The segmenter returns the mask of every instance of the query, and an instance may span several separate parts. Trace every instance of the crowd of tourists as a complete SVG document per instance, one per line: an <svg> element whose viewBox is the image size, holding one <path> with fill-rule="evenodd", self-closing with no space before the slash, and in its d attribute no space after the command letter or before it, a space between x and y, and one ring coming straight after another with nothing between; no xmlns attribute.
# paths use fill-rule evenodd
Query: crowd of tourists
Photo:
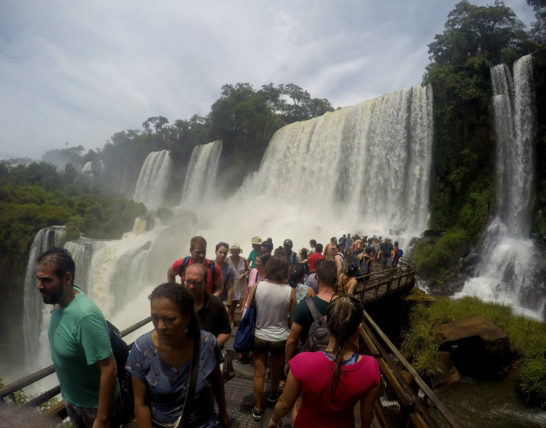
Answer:
<svg viewBox="0 0 546 428"><path fill-rule="evenodd" d="M285 239L282 246L275 248L271 238L263 240L257 236L251 239L252 250L245 259L240 244L220 242L215 246L214 259L207 258L207 242L202 236L195 236L190 240L189 256L177 260L167 269L167 282L156 286L149 297L151 317L154 329L138 338L123 363L113 352L112 326L106 322L100 310L74 282L76 264L66 249L52 248L37 259L37 288L46 304L54 305L48 333L53 360L68 414L75 427L119 426L124 416L123 408L130 402L138 427L226 427L229 423L223 384L235 375L230 355L224 348L237 322L236 316L255 315L252 346L236 355L236 363L254 365L252 417L258 421L263 418L265 403L276 404L268 426L281 426L282 418L289 414L293 427L354 427L354 406L360 402L361 426L370 426L379 388L379 369L375 358L359 354L356 343L362 320L361 302L352 295L357 280L376 270L396 266L403 253L396 242L386 239L347 234L330 240L325 247L312 238L308 247L295 253L291 239ZM268 393L264 396L267 367L270 371ZM123 375L130 376L130 383L124 383Z"/></svg>

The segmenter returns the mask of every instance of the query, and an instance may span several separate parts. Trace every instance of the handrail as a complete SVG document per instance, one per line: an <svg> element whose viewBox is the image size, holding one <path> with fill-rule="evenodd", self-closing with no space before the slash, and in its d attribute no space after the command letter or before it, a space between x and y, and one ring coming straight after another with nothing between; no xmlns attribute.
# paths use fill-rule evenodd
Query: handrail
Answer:
<svg viewBox="0 0 546 428"><path fill-rule="evenodd" d="M369 314L364 310L364 322L369 325L382 344L387 347L389 352L393 354L404 368L411 374L413 379L429 400L438 410L447 423L454 428L459 427L459 425L453 418L450 413L437 396L390 340L373 320ZM370 351L377 355L381 353L373 342L373 340L365 329L361 329L361 338L364 334L366 337L364 341L367 347L371 341ZM407 399L404 393L401 397L397 397L403 401ZM422 415L414 421L422 421ZM383 361L383 354L377 361ZM387 368L390 365L386 364ZM384 373L382 366L382 373Z"/></svg>
<svg viewBox="0 0 546 428"><path fill-rule="evenodd" d="M55 371L54 365L50 365L33 373L11 383L1 388L0 389L0 397L9 396L15 401L13 393L54 373ZM56 395L60 392L60 387L57 386L49 390L30 400L24 405L33 406L43 403ZM125 329L120 332L121 336L124 337L152 321L150 316L142 320ZM128 344L130 348L134 343L133 342Z"/></svg>

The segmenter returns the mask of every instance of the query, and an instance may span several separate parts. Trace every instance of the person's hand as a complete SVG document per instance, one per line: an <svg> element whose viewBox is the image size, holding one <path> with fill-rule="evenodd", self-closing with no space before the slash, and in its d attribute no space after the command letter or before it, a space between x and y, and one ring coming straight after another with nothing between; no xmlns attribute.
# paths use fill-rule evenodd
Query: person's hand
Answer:
<svg viewBox="0 0 546 428"><path fill-rule="evenodd" d="M282 428L282 420L280 420L276 423L273 422L273 418L272 420L271 418L267 426L269 428Z"/></svg>

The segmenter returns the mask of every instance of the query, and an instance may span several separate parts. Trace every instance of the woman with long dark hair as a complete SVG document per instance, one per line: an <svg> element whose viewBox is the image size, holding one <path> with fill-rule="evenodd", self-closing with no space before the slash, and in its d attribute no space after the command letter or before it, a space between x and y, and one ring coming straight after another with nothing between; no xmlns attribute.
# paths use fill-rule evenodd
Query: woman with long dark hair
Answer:
<svg viewBox="0 0 546 428"><path fill-rule="evenodd" d="M131 373L134 393L136 422L139 427L176 428L183 421L184 426L199 427L211 427L226 426L228 421L222 376L219 366L223 360L215 338L211 333L201 330L194 309L194 299L186 287L171 283L165 283L156 287L150 296L151 314L154 330L139 337L131 350L125 367ZM213 394L217 402L220 413L220 422L214 410ZM191 384L192 372L196 373L192 394L187 395ZM212 389L212 395L209 389L209 384ZM194 363L199 364L194 369Z"/></svg>
<svg viewBox="0 0 546 428"><path fill-rule="evenodd" d="M377 361L373 357L359 354L355 351L354 346L362 320L362 305L355 297L341 296L331 302L327 310L327 324L331 335L329 343L324 351L300 353L289 361L290 370L285 388L276 406L268 427L280 426L281 420L290 410L301 393L302 399L301 406L298 410L295 422L295 427L333 427L350 428L355 426L354 407L360 400L361 427L369 427L373 417L373 411L379 388L380 375Z"/></svg>

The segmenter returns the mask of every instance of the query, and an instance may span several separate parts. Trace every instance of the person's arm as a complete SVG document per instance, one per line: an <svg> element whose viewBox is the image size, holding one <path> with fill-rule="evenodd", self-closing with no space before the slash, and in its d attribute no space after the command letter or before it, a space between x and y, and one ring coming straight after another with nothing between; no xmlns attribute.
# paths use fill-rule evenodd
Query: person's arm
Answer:
<svg viewBox="0 0 546 428"><path fill-rule="evenodd" d="M134 404L134 411L137 424L138 428L151 428L152 424L150 408L147 401L147 388L146 384L142 381L131 375L132 384L133 388Z"/></svg>
<svg viewBox="0 0 546 428"><path fill-rule="evenodd" d="M371 423L373 418L374 410L375 403L377 399L379 388L379 384L369 389L364 396L360 401L361 427L365 428L369 427Z"/></svg>
<svg viewBox="0 0 546 428"><path fill-rule="evenodd" d="M294 404L300 393L301 388L299 383L289 372L287 379L283 392L280 397L274 409L274 412L268 425L268 428L280 426L281 419L291 410Z"/></svg>
<svg viewBox="0 0 546 428"><path fill-rule="evenodd" d="M219 298L223 291L223 276L222 278L221 272L219 272L213 282L213 294Z"/></svg>
<svg viewBox="0 0 546 428"><path fill-rule="evenodd" d="M300 337L303 329L303 327L295 322L293 322L287 340L285 347L285 372L288 372L288 361L295 355Z"/></svg>
<svg viewBox="0 0 546 428"><path fill-rule="evenodd" d="M229 419L227 412L225 396L224 385L222 374L219 365L217 365L209 376L209 380L212 388L213 394L216 400L218 406L219 412L219 419L221 427L227 427Z"/></svg>
<svg viewBox="0 0 546 428"><path fill-rule="evenodd" d="M342 269L341 257L336 254L335 259L335 261L337 273L338 276L341 273Z"/></svg>
<svg viewBox="0 0 546 428"><path fill-rule="evenodd" d="M177 275L175 271L174 271L171 266L168 270L167 275L167 281L170 283L175 283L176 281L176 275Z"/></svg>
<svg viewBox="0 0 546 428"><path fill-rule="evenodd" d="M296 294L295 289L292 288L291 290L290 299L290 308L289 312L290 314L290 318L293 319L294 312L297 302Z"/></svg>
<svg viewBox="0 0 546 428"><path fill-rule="evenodd" d="M227 341L230 338L231 334L227 334L221 333L216 338L218 345L221 348Z"/></svg>
<svg viewBox="0 0 546 428"><path fill-rule="evenodd" d="M358 283L357 279L353 277L354 278L350 278L346 285L347 290L346 293L346 294L351 295L353 295L356 287Z"/></svg>
<svg viewBox="0 0 546 428"><path fill-rule="evenodd" d="M314 289L313 291L312 287L308 286L307 293L307 297L311 298L316 295L315 294Z"/></svg>
<svg viewBox="0 0 546 428"><path fill-rule="evenodd" d="M242 274L242 277L249 275L250 271L248 260L243 257L242 258L244 264L245 270Z"/></svg>
<svg viewBox="0 0 546 428"><path fill-rule="evenodd" d="M97 362L100 370L99 400L96 417L93 424L93 428L106 427L110 427L109 418L113 404L116 386L117 366L112 354L110 356Z"/></svg>

